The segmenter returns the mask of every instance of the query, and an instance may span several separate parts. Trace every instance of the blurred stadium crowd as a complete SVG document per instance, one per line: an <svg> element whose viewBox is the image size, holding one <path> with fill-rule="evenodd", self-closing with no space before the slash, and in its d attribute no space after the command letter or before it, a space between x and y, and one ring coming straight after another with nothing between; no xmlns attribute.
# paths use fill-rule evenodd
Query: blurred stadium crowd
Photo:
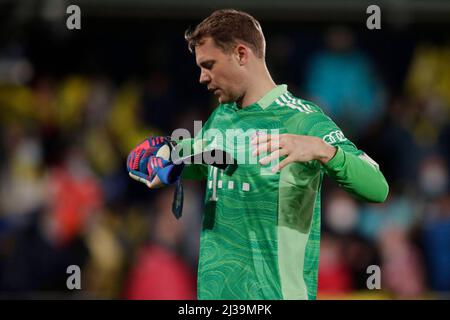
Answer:
<svg viewBox="0 0 450 320"><path fill-rule="evenodd" d="M84 33L60 36L32 26L23 34L10 36L0 47L0 297L116 299L196 299L196 271L204 185L197 182L186 182L183 218L178 222L171 213L172 188L151 191L128 177L125 162L128 151L148 135L170 134L175 128L193 128L193 120L205 121L216 103L197 82L199 76L194 60L185 47L182 28L166 29L153 36L144 30L104 28L83 25ZM449 191L450 131L450 38L427 42L399 31L370 37L368 31L339 27L304 30L262 21L268 48L268 63L277 83L287 83L290 91L321 106L343 130L347 137L378 162L390 185L390 195L384 204L362 203L348 195L329 180L325 181L322 193L322 235L319 277L319 298L450 298L450 195ZM80 265L82 276L82 290L67 290L67 266ZM381 290L367 291L367 269L371 264L381 267Z"/></svg>

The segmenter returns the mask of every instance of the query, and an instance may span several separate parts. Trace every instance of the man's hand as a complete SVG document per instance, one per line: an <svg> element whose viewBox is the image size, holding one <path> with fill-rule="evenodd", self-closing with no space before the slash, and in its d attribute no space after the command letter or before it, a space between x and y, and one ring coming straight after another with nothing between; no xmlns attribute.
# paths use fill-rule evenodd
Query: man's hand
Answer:
<svg viewBox="0 0 450 320"><path fill-rule="evenodd" d="M170 160L170 151L171 149L169 140L165 137L150 137L133 149L128 156L127 163L127 169L131 178L145 184L152 189L171 184L178 180L184 167L184 164L174 165ZM164 153L164 157L160 157L162 148L166 148L168 150Z"/></svg>
<svg viewBox="0 0 450 320"><path fill-rule="evenodd" d="M167 138L162 136L155 137L151 137L145 140L138 145L132 150L130 152L127 159L127 169L130 173L133 170L144 172L145 171L146 163L140 163L141 160L149 156L154 156L161 146L162 146L167 142Z"/></svg>
<svg viewBox="0 0 450 320"><path fill-rule="evenodd" d="M253 137L251 142L254 147L253 157L265 152L271 152L269 155L260 159L259 163L264 165L283 156L287 157L271 169L274 173L284 168L288 164L295 161L302 162L307 162L313 160L317 160L324 164L333 158L337 150L336 148L328 144L320 138L311 136L288 134L272 135L260 134Z"/></svg>
<svg viewBox="0 0 450 320"><path fill-rule="evenodd" d="M135 170L131 170L129 173L130 177L137 181L141 182L145 184L151 189L159 188L165 185L169 185L175 183L180 177L182 171L184 167L184 164L175 165L171 162L164 159L160 157L154 156L149 156L140 161L146 162L146 170L143 172Z"/></svg>

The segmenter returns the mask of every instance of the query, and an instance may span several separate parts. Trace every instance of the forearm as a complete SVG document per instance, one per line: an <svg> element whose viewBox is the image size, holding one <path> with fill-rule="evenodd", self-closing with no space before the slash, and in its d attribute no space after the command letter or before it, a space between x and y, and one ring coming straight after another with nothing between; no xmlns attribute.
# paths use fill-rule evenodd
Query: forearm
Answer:
<svg viewBox="0 0 450 320"><path fill-rule="evenodd" d="M384 202L387 197L389 189L388 183L380 170L374 165L354 154L344 151L338 147L337 151L332 159L322 164L325 169L327 174L337 182L342 187L349 192L366 201L375 202Z"/></svg>

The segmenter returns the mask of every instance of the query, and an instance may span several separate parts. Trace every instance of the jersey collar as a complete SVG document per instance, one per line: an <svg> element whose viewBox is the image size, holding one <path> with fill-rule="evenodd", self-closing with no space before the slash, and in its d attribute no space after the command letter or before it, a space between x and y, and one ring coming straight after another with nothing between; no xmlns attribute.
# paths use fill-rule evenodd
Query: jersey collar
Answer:
<svg viewBox="0 0 450 320"><path fill-rule="evenodd" d="M225 105L235 111L240 112L245 112L253 110L256 110L260 108L264 110L269 106L279 97L284 94L288 92L287 89L287 85L285 84L280 84L282 85L278 85L263 96L260 100L255 103L244 108L239 108L235 101L234 103Z"/></svg>
<svg viewBox="0 0 450 320"><path fill-rule="evenodd" d="M282 84L277 86L271 90L260 99L257 103L262 109L265 109L273 103L277 98L283 94L287 93L287 86L286 84Z"/></svg>

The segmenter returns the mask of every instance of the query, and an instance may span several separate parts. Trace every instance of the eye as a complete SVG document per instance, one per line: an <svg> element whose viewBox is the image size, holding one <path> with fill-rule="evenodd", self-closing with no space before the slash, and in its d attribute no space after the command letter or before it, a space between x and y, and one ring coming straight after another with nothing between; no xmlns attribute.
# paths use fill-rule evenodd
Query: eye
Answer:
<svg viewBox="0 0 450 320"><path fill-rule="evenodd" d="M205 69L210 70L211 70L214 64L214 61L205 61L205 62L200 65Z"/></svg>

